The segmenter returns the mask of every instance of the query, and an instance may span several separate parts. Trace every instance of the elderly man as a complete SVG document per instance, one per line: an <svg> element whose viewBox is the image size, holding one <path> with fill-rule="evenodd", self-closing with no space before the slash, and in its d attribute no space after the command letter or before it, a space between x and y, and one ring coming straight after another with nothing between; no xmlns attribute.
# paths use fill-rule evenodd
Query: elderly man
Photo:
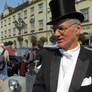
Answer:
<svg viewBox="0 0 92 92"><path fill-rule="evenodd" d="M57 44L58 48L56 49L48 49L44 50L41 54L42 67L40 69L38 74L37 75L33 89L33 92L92 92L92 55L92 51L89 50L85 48L79 44L78 39L81 29L81 22L83 22L84 18L84 16L79 12L75 11L75 1L73 0L51 0L50 5L52 16L52 21L48 23L48 24L53 26L54 34L57 39Z"/></svg>

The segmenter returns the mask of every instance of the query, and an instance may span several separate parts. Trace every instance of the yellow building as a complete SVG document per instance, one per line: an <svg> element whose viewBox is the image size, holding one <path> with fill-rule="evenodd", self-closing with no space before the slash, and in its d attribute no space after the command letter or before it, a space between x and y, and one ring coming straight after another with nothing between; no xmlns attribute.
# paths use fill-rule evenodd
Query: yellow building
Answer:
<svg viewBox="0 0 92 92"><path fill-rule="evenodd" d="M47 26L46 24L49 20L50 22L50 14L49 3L48 5L49 1L50 0L26 0L28 1L24 2L20 5L19 5L15 8L9 7L6 2L6 4L5 5L3 14L1 16L0 24L1 22L0 31L0 40L4 42L11 41L13 41L14 45L13 43L14 48L17 47L17 48L20 47L30 47L32 46L31 41L31 37L34 36L39 40L41 36L42 37L46 37L48 40L47 44L49 41L49 37L50 37L52 33L50 29L50 26Z"/></svg>
<svg viewBox="0 0 92 92"><path fill-rule="evenodd" d="M92 36L92 11L91 13L92 9L92 0L76 0L76 7L77 11L79 11L83 13L84 15L84 21L82 25L82 29L81 34L84 34L86 38L86 42L87 40L89 44L90 42L90 36Z"/></svg>
<svg viewBox="0 0 92 92"><path fill-rule="evenodd" d="M9 7L6 2L2 16L1 14L0 25L0 40L4 42L11 41L13 41L14 44L13 45L14 48L25 47L32 47L31 38L31 37L35 36L39 41L40 37L46 37L48 40L46 44L48 44L50 42L49 39L52 34L52 32L51 27L46 25L46 24L49 20L50 22L51 16L49 5L49 1L51 0L27 0L25 3L24 0L23 1L23 3L19 5L15 8ZM90 36L92 33L92 11L92 0L76 0L76 7L77 11L79 11L83 13L85 17L85 20L82 25L82 29L81 34L83 34L88 38L85 40L89 41Z"/></svg>

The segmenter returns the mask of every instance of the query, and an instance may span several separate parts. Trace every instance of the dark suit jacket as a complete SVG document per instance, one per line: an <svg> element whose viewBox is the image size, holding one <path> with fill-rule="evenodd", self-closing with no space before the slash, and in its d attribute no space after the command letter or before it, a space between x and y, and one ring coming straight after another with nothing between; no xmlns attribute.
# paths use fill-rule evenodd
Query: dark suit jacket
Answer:
<svg viewBox="0 0 92 92"><path fill-rule="evenodd" d="M38 74L37 75L34 86L33 87L33 92L56 92L57 88L58 75L59 71L60 60L62 56L58 49L45 49L47 50L43 50L41 54L42 67L41 68ZM81 46L81 49L78 57L76 66L74 72L72 80L70 85L69 92L92 92L92 85L81 86L82 83L84 78L87 78L92 77L92 51L88 50Z"/></svg>

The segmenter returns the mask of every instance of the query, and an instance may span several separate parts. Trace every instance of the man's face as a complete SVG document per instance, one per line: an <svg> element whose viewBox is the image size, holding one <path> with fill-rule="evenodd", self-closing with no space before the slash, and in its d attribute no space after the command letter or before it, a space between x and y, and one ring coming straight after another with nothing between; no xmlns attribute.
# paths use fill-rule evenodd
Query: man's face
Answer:
<svg viewBox="0 0 92 92"><path fill-rule="evenodd" d="M67 21L62 22L56 25L53 25L53 26L55 33L54 35L57 37L57 41L58 47L63 48L66 50L72 49L76 47L78 44L78 36L80 32L80 24L74 23L73 24L71 23L67 20Z"/></svg>

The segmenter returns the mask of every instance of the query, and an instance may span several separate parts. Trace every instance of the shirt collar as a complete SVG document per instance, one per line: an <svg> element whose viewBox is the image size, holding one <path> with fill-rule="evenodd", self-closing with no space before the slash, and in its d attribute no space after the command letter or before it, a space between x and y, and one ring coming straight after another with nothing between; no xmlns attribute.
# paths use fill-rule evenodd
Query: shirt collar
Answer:
<svg viewBox="0 0 92 92"><path fill-rule="evenodd" d="M65 50L62 48L63 49L59 49L60 53L64 55L65 56L69 57L69 58L73 56L73 54L80 50L80 44L78 43L77 47L73 49L69 50Z"/></svg>

